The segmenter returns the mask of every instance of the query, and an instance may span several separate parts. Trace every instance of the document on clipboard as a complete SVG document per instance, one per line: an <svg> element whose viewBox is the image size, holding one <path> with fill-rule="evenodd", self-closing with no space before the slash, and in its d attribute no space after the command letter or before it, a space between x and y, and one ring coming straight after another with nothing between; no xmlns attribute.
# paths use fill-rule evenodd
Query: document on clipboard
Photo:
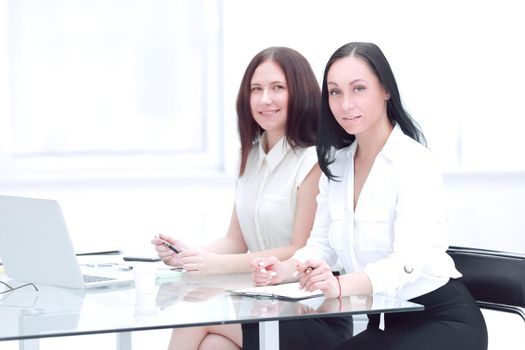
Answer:
<svg viewBox="0 0 525 350"><path fill-rule="evenodd" d="M298 281L293 283L288 283L276 285L256 287L245 288L230 290L230 294L244 296L268 298L272 298L291 301L295 301L324 296L320 290L311 291L307 291L300 289Z"/></svg>

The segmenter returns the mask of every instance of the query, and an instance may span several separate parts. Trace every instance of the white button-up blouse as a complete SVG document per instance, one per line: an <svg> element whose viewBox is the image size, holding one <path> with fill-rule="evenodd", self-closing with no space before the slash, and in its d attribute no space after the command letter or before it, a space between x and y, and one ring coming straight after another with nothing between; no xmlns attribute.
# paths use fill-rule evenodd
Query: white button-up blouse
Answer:
<svg viewBox="0 0 525 350"><path fill-rule="evenodd" d="M461 277L447 251L448 239L444 223L444 192L441 175L435 159L427 148L405 135L396 124L382 150L378 155L363 186L354 213L354 157L358 141L337 152L335 161L330 166L332 173L337 176L339 181L330 181L323 174L320 181L320 193L317 198L318 206L313 229L306 246L296 252L294 257L302 261L311 258L321 259L333 266L338 259L347 273L364 271L370 279L374 293L393 295L406 300L425 294L442 286L451 278Z"/></svg>
<svg viewBox="0 0 525 350"><path fill-rule="evenodd" d="M244 175L238 178L235 201L236 212L243 236L249 250L253 252L289 245L291 241L295 219L298 189L317 162L317 157L315 147L301 148L292 149L284 137L277 142L267 154L263 151L266 143L266 134L263 134L259 143L255 145L249 155Z"/></svg>

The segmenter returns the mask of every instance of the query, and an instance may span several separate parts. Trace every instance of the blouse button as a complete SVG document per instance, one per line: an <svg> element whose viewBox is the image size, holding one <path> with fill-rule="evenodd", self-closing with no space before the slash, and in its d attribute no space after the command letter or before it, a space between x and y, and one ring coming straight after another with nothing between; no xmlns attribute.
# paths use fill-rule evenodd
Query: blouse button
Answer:
<svg viewBox="0 0 525 350"><path fill-rule="evenodd" d="M409 274L413 272L414 268L413 267L409 265L405 265L404 268L405 273Z"/></svg>

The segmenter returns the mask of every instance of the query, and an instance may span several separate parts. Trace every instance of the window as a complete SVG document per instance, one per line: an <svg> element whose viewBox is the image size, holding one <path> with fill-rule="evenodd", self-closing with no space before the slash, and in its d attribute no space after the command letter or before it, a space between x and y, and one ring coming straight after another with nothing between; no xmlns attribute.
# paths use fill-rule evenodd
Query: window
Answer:
<svg viewBox="0 0 525 350"><path fill-rule="evenodd" d="M220 92L221 52L221 1L205 0L150 1L144 0L46 0L11 0L4 11L7 24L5 58L0 60L7 65L8 85L1 93L7 91L9 105L1 113L1 163L12 173L22 173L27 170L48 172L65 171L97 172L148 170L220 169L222 160L221 147L222 96Z"/></svg>

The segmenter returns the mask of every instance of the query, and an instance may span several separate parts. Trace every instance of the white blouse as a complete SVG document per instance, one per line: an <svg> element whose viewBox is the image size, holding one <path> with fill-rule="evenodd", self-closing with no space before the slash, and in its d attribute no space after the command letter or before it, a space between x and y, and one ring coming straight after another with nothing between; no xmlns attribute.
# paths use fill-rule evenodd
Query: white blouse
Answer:
<svg viewBox="0 0 525 350"><path fill-rule="evenodd" d="M306 246L296 252L294 257L302 261L311 258L323 259L333 266L338 258L347 273L364 271L370 279L374 293L393 295L403 299L409 299L425 294L442 286L451 278L461 277L448 253L448 238L444 224L444 192L441 175L437 163L428 149L404 134L397 124L376 159L362 188L354 213L354 157L358 142L338 151L335 162L330 165L331 172L341 181L330 181L323 174L320 181L320 193L317 198L318 206L313 230Z"/></svg>
<svg viewBox="0 0 525 350"><path fill-rule="evenodd" d="M237 181L235 204L238 219L244 238L249 250L253 252L289 245L291 241L296 213L297 191L301 184L317 162L317 157L315 147L301 148L292 149L284 137L276 143L268 153L263 152L266 141L266 134L262 135L260 143L255 144L248 158L245 172Z"/></svg>

